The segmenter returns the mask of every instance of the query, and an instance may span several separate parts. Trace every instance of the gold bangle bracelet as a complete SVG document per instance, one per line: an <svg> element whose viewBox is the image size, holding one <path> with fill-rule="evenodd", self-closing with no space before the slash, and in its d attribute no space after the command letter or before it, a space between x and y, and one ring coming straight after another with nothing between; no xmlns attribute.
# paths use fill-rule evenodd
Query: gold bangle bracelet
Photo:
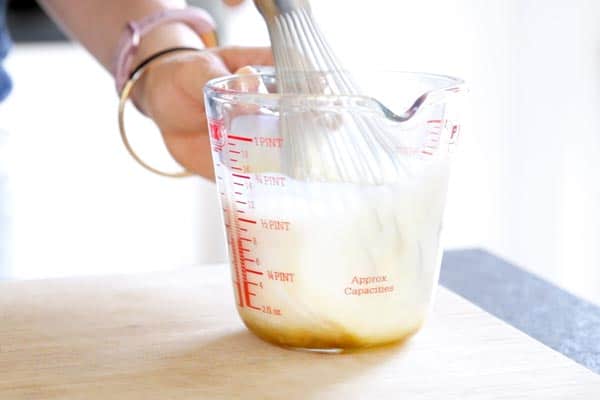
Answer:
<svg viewBox="0 0 600 400"><path fill-rule="evenodd" d="M164 177L177 178L188 177L194 174L186 169L178 172L166 172L153 167L146 162L135 152L128 139L124 120L125 112L125 107L130 98L135 85L152 63L152 62L172 53L180 51L201 51L203 50L184 47L177 47L164 50L155 54L142 62L132 73L121 91L119 96L118 119L119 130L122 141L127 151L134 160L145 169L156 174ZM202 35L202 38L207 47L212 47L217 44L216 34Z"/></svg>

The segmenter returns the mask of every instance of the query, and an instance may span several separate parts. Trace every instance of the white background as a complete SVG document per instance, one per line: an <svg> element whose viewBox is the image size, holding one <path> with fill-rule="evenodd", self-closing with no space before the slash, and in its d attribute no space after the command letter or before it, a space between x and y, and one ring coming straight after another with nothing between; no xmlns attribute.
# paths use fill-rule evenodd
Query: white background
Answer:
<svg viewBox="0 0 600 400"><path fill-rule="evenodd" d="M346 65L443 73L463 77L470 86L470 109L465 119L462 146L454 169L447 212L446 233L448 247L483 247L596 302L600 302L600 44L600 2L589 0L497 0L345 1L312 1L316 16L331 43ZM169 180L147 174L131 161L120 144L116 127L116 100L110 78L78 46L66 45L17 46L7 64L15 80L15 91L7 103L0 105L0 166L8 180L10 199L3 195L0 206L11 226L10 274L22 278L166 268L178 265L223 261L225 256L214 186L199 179ZM226 42L238 44L265 44L269 41L261 20L250 1L240 8L214 11L227 23L223 37ZM150 125L136 120L131 125L146 148L146 155L153 159L161 157L160 141Z"/></svg>

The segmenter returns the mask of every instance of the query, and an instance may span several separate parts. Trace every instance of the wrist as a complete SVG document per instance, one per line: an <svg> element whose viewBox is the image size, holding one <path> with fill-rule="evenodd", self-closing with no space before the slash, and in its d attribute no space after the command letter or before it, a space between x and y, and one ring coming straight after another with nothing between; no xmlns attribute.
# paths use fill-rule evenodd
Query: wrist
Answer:
<svg viewBox="0 0 600 400"><path fill-rule="evenodd" d="M204 44L198 34L185 24L180 22L172 22L156 28L143 37L136 52L132 58L132 64L133 68L137 67L145 60L155 54L166 49L176 47L205 48ZM132 99L137 108L144 113L148 114L145 105L144 96L149 92L147 76L142 76L132 93ZM146 75L150 72L149 70Z"/></svg>
<svg viewBox="0 0 600 400"><path fill-rule="evenodd" d="M164 9L137 20L128 22L115 51L113 70L117 91L121 93L131 72L135 68L134 62L138 62L169 47L203 48L203 39L206 40L206 44L212 46L216 45L214 33L215 27L214 21L208 13L202 9L191 7L183 9Z"/></svg>
<svg viewBox="0 0 600 400"><path fill-rule="evenodd" d="M132 59L131 65L135 68L137 66L150 56L168 48L179 47L188 47L201 49L205 47L203 42L199 35L185 23L179 22L171 22L157 27L143 37Z"/></svg>

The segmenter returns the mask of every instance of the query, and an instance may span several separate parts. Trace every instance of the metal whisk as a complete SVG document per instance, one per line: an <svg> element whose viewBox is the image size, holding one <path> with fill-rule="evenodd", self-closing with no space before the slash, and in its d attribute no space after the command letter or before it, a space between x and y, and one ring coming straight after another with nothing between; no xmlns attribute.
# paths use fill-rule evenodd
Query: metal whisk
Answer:
<svg viewBox="0 0 600 400"><path fill-rule="evenodd" d="M403 170L397 158L392 144L381 127L366 115L356 114L349 110L340 113L312 108L302 111L296 107L294 96L282 101L280 113L280 127L285 143L282 167L285 173L297 179L376 184L393 181ZM254 0L268 27L275 63L279 92L292 95L359 95L360 91L349 74L343 69L314 20L308 0Z"/></svg>

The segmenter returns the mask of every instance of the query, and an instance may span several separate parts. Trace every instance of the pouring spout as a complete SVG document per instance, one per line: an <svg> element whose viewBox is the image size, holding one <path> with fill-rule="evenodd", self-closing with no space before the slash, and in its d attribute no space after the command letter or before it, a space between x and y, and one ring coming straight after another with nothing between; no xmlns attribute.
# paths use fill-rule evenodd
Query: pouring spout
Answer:
<svg viewBox="0 0 600 400"><path fill-rule="evenodd" d="M424 93L417 97L415 101L402 113L398 114L394 112L380 101L373 97L369 98L388 120L401 123L409 120L422 108L427 104L446 103L451 96L469 91L464 87L464 81L456 80L455 85L445 88L431 90ZM442 77L448 79L450 78L444 77Z"/></svg>
<svg viewBox="0 0 600 400"><path fill-rule="evenodd" d="M428 97L428 93L424 93L423 95L419 96L411 106L403 113L399 115L395 113L379 101L373 98L372 99L380 109L383 113L386 118L392 121L397 122L405 122L411 119L426 101Z"/></svg>

